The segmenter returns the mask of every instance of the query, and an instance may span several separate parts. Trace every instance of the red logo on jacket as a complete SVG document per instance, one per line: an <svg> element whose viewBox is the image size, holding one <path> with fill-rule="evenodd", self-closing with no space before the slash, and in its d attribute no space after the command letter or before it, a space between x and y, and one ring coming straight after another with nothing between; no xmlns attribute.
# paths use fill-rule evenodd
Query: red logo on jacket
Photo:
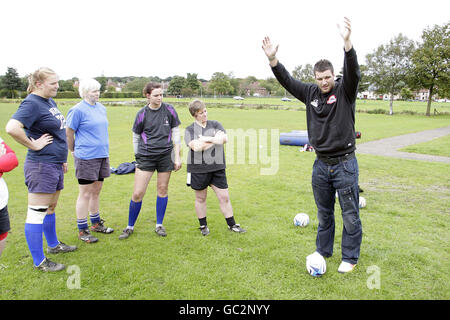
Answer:
<svg viewBox="0 0 450 320"><path fill-rule="evenodd" d="M336 100L337 100L335 95L333 95L329 97L327 101L327 104L332 104L336 102Z"/></svg>

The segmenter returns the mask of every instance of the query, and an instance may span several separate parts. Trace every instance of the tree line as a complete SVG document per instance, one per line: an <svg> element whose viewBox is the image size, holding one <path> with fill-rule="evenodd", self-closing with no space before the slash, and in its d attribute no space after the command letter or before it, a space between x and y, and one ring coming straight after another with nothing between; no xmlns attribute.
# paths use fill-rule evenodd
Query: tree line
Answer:
<svg viewBox="0 0 450 320"><path fill-rule="evenodd" d="M450 62L450 51L449 22L441 26L437 25L426 28L422 33L421 41L415 42L409 39L401 33L388 42L377 47L373 52L366 55L364 65L360 65L361 75L361 81L359 87L359 92L372 91L378 94L390 94L390 114L393 114L393 106L394 96L399 95L407 99L412 97L412 91L424 89L428 90L428 98L426 115L430 115L432 99L436 95L441 98L450 98L449 82ZM297 66L293 72L293 76L302 81L314 82L313 68L311 64Z"/></svg>
<svg viewBox="0 0 450 320"><path fill-rule="evenodd" d="M434 25L423 30L421 40L417 42L409 39L400 33L388 42L377 47L373 52L366 55L364 64L360 64L361 78L358 92L372 91L378 94L390 94L390 114L394 114L393 107L394 96L400 95L404 98L411 98L413 91L424 89L428 90L428 99L426 115L430 115L432 99L436 95L441 98L450 98L449 79L450 63L450 51L449 22L442 25ZM148 77L96 77L102 86L103 97L115 97L116 88L109 83L121 83L122 97L140 97L142 89L147 82L152 81L168 84L167 94L178 96L213 95L252 95L255 87L264 88L269 95L279 96L286 95L285 91L275 78L257 79L253 75L243 79L234 77L233 73L214 72L209 81L202 79L198 79L197 73L188 73L185 77L177 75L163 79L156 76ZM0 76L0 97L16 98L23 97L27 86L27 77L21 78L13 67L8 67L5 75ZM305 82L314 82L313 64L297 65L292 72L293 77ZM60 80L60 92L76 92L77 77L67 80Z"/></svg>

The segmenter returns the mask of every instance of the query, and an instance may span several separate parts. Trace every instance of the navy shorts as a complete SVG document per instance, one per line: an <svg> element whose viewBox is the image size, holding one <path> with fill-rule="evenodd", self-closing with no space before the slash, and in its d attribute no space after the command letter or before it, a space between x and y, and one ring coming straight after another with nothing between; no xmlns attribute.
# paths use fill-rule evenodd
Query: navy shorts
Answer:
<svg viewBox="0 0 450 320"><path fill-rule="evenodd" d="M28 193L45 193L52 194L59 190L62 190L64 187L64 172L62 163L54 163L38 162L27 159L24 164L25 183L28 188Z"/></svg>
<svg viewBox="0 0 450 320"><path fill-rule="evenodd" d="M138 169L145 171L152 171L165 172L169 172L174 170L174 164L172 160L172 152L167 153L158 155L150 156L145 156L136 154L135 157Z"/></svg>
<svg viewBox="0 0 450 320"><path fill-rule="evenodd" d="M6 206L0 210L0 235L5 233L9 231L10 229L10 220L9 218L7 206Z"/></svg>
<svg viewBox="0 0 450 320"><path fill-rule="evenodd" d="M213 185L220 189L227 189L228 187L225 169L206 173L191 173L191 177L190 184L191 188L195 190L202 190L206 188L210 185Z"/></svg>

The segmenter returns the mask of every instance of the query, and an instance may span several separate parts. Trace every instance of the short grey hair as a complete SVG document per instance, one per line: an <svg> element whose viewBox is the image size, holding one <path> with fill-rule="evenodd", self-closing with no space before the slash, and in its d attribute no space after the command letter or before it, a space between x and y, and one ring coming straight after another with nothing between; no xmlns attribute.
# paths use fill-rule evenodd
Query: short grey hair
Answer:
<svg viewBox="0 0 450 320"><path fill-rule="evenodd" d="M84 98L89 91L91 91L100 90L101 86L101 85L97 80L90 78L92 79L84 79L80 81L78 91L79 89L79 94L81 98Z"/></svg>

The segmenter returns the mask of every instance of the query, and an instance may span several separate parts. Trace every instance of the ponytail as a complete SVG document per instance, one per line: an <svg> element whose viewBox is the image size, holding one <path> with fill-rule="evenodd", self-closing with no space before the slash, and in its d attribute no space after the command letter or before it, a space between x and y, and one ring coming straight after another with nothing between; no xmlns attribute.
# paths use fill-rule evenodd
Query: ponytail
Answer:
<svg viewBox="0 0 450 320"><path fill-rule="evenodd" d="M44 82L49 76L57 74L54 71L49 68L45 67L42 67L37 70L28 76L28 84L27 93L29 94L36 90L37 86L36 87L37 82Z"/></svg>

